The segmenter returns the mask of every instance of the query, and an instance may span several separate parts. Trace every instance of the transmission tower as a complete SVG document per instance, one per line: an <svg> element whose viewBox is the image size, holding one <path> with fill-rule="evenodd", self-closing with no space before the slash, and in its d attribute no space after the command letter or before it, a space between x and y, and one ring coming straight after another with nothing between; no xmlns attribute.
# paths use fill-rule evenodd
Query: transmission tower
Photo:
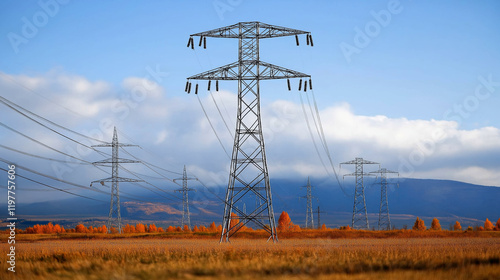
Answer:
<svg viewBox="0 0 500 280"><path fill-rule="evenodd" d="M298 44L298 35L307 34L307 43L313 46L312 38L309 32L256 22L241 22L236 24L216 29L190 35L187 47L194 48L194 36L200 36L199 46L206 48L206 37L223 38L237 38L239 43L238 50L238 61L187 78L186 91L191 92L191 80L208 80L208 90L210 90L211 80L216 81L216 91L218 91L218 80L238 80L238 111L228 185L226 195L220 242L227 241L244 225L250 221L267 231L274 243L278 241L276 226L272 203L271 190L265 152L261 121L260 104L260 80L287 79L288 89L290 90L290 78L310 78L309 75L264 62L260 60L259 49L260 39L288 36L294 35ZM254 209L248 209L247 214L240 210L235 208L235 204L251 193L255 194L262 200L262 204ZM233 209L240 218L239 222L231 225L231 214ZM198 83L194 92L198 94ZM265 187L258 187L262 182ZM313 88L310 80L309 87ZM303 84L301 79L299 87Z"/></svg>
<svg viewBox="0 0 500 280"><path fill-rule="evenodd" d="M313 199L312 192L312 186L311 186L309 177L308 176L308 181L306 186L302 186L306 188L307 191L305 196L302 197L307 199L306 219L306 223L305 227L308 228L313 229L314 227L313 214L312 197Z"/></svg>
<svg viewBox="0 0 500 280"><path fill-rule="evenodd" d="M389 211L387 191L387 184L388 186L387 177L387 173L398 174L399 177L399 173L394 171L388 170L385 168L381 168L380 170L371 172L369 173L376 174L380 174L381 196L380 206L379 213L378 230L391 230L391 224L390 220Z"/></svg>
<svg viewBox="0 0 500 280"><path fill-rule="evenodd" d="M364 160L363 158L355 158L355 160L350 161L342 163L340 165L355 164L355 171L354 173L343 175L346 176L355 176L356 178L354 201L352 221L352 228L360 228L369 229L369 224L367 214L365 195L365 189L363 180L364 176L368 176L372 175L368 173L364 173L363 169L363 165L368 164L379 164L371 161ZM362 226L356 226L361 222Z"/></svg>
<svg viewBox="0 0 500 280"><path fill-rule="evenodd" d="M318 227L316 228L321 229L321 225L322 227L320 220L320 213L326 213L321 211L320 210L320 206L318 206L317 209L317 218L318 222L316 223L318 223Z"/></svg>
<svg viewBox="0 0 500 280"><path fill-rule="evenodd" d="M188 197L188 192L191 191L197 191L188 187L188 180L199 180L196 178L191 178L187 177L186 167L184 166L183 172L183 176L182 178L178 178L173 180L175 182L181 180L182 180L182 188L180 189L175 190L175 192L179 192L182 193L183 199L183 207L182 222L181 220L182 225L181 226L187 225L191 229L190 220L189 204Z"/></svg>
<svg viewBox="0 0 500 280"><path fill-rule="evenodd" d="M108 167L111 163L112 172L111 177L105 178L100 180L92 181L91 186L95 183L99 183L104 186L106 182L111 182L111 194L110 207L107 226L108 230L108 233L111 233L111 229L114 225L117 228L119 233L122 233L119 190L119 182L143 182L141 180L119 177L119 164L124 163L141 163L138 161L119 158L118 153L119 147L130 147L138 145L123 144L119 144L116 127L114 127L112 142L107 144L93 145L92 147L112 147L112 158L100 161L93 162L93 165L104 166Z"/></svg>

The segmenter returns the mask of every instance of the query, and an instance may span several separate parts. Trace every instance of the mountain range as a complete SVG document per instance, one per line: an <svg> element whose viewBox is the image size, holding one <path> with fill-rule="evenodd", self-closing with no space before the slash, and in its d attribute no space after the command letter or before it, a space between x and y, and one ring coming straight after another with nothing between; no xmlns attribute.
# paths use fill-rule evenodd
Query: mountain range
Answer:
<svg viewBox="0 0 500 280"><path fill-rule="evenodd" d="M488 217L494 224L500 216L500 187L483 186L448 180L418 179L403 179L391 182L388 187L388 197L391 221L396 228L406 227L411 228L417 216L423 219L428 227L434 217L439 219L443 228L447 228L457 220L464 226L481 226ZM51 221L72 228L78 223L101 225L107 219L109 211L109 198L103 197L99 202L76 197L56 201L21 204L16 205L21 228ZM319 206L321 223L329 227L350 226L352 217L354 188L353 183L344 183L342 188L332 180L311 178L313 200L314 222L317 226L317 211ZM122 197L121 212L123 223L154 223L160 226L181 225L182 203L168 201L157 195L147 195L143 192L140 200L134 201ZM271 180L274 210L277 219L282 211L286 211L295 224L304 225L306 213L306 187L307 179L299 181L290 179ZM211 188L192 186L199 191L190 193L191 224L207 225L213 221L220 225L224 205L222 199L225 193L225 187ZM376 180L365 182L366 207L371 228L377 228L380 199L380 186ZM249 197L245 202L246 204L257 203L255 197ZM235 206L242 210L245 206L240 203ZM4 221L1 226L6 226Z"/></svg>

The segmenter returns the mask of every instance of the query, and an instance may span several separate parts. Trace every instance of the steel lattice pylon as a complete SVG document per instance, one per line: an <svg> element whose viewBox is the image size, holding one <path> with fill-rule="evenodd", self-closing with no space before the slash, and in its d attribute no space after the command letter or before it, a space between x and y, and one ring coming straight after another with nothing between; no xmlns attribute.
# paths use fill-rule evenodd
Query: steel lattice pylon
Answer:
<svg viewBox="0 0 500 280"><path fill-rule="evenodd" d="M310 76L302 73L260 61L259 50L259 43L260 39L295 35L298 43L298 34L307 34L307 42L312 44L312 38L309 32L255 22L242 22L229 26L191 35L187 46L194 48L193 36L200 36L199 47L202 43L206 47L206 37L225 38L237 38L239 43L238 52L238 61L224 66L189 77L186 86L186 90L189 94L191 87L191 80L208 80L208 87L210 91L210 81L216 80L216 90L218 90L218 80L238 80L238 108L228 186L226 194L220 242L226 241L244 225L250 222L266 230L274 242L278 241L276 226L272 203L271 191L262 130L260 107L260 81L272 79L310 78ZM245 213L234 206L239 202L243 202L243 198L254 193L263 203L254 209L250 209ZM238 222L231 223L231 215L233 211L241 218ZM261 182L265 187L260 187ZM198 84L195 93L197 93Z"/></svg>
<svg viewBox="0 0 500 280"><path fill-rule="evenodd" d="M306 220L306 222L305 227L308 228L313 229L314 227L313 213L312 198L313 198L312 193L312 187L310 183L310 179L308 176L308 181L306 186L302 186L306 188L307 192L306 196L304 196L302 197L307 199L307 201Z"/></svg>
<svg viewBox="0 0 500 280"><path fill-rule="evenodd" d="M188 180L199 180L196 178L191 178L187 177L186 167L184 166L183 174L183 178L174 179L173 181L175 182L181 180L182 180L183 184L181 189L174 190L177 192L181 192L183 196L183 207L182 222L182 226L187 225L191 229L190 220L189 204L188 197L188 192L191 191L197 191L188 187Z"/></svg>
<svg viewBox="0 0 500 280"><path fill-rule="evenodd" d="M387 177L387 173L399 174L398 172L392 171L385 168L381 168L380 170L371 172L369 173L376 174L380 174L381 195L381 199L380 204L379 213L378 230L391 230L391 223L389 213L388 199L387 192L387 184L388 186Z"/></svg>
<svg viewBox="0 0 500 280"><path fill-rule="evenodd" d="M99 183L104 186L104 182L111 182L111 190L110 207L107 226L109 234L111 232L111 228L115 226L120 234L122 232L119 190L119 182L141 182L142 180L133 179L120 177L118 176L120 163L140 163L140 161L119 158L118 153L119 147L136 146L138 145L120 144L118 141L116 126L114 129L112 142L108 144L93 145L92 147L112 147L112 158L100 161L94 162L93 165L107 166L108 168L111 163L112 173L110 177L91 182L91 186L95 183Z"/></svg>
<svg viewBox="0 0 500 280"><path fill-rule="evenodd" d="M378 163L365 160L362 158L355 158L355 160L349 161L340 164L342 165L351 164L355 164L355 173L347 174L343 176L355 176L356 178L354 201L352 221L351 228L360 228L369 229L369 224L367 214L365 195L365 189L363 180L364 176L369 176L369 173L364 173L363 168L363 164L378 164ZM364 226L357 226L358 222L363 222L364 219Z"/></svg>

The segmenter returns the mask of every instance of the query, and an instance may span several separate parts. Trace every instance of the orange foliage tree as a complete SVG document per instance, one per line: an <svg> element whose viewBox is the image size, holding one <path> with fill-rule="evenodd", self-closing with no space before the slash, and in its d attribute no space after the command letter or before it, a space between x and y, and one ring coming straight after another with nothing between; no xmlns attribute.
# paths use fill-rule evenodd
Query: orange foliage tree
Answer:
<svg viewBox="0 0 500 280"><path fill-rule="evenodd" d="M146 228L144 224L138 223L138 225L137 223L135 227L136 231L136 232L141 233L142 233L146 232Z"/></svg>
<svg viewBox="0 0 500 280"><path fill-rule="evenodd" d="M494 227L493 226L492 222L487 218L484 224L484 230L493 230Z"/></svg>
<svg viewBox="0 0 500 280"><path fill-rule="evenodd" d="M278 222L278 230L281 231L286 231L290 230L293 226L293 224L289 215L287 212L283 211L280 216Z"/></svg>
<svg viewBox="0 0 500 280"><path fill-rule="evenodd" d="M459 231L462 230L461 224L457 221L456 221L453 227L455 231Z"/></svg>
<svg viewBox="0 0 500 280"><path fill-rule="evenodd" d="M413 230L426 230L426 227L424 222L425 221L421 220L418 216L413 227Z"/></svg>
<svg viewBox="0 0 500 280"><path fill-rule="evenodd" d="M431 226L431 230L441 230L441 226L438 219L436 218L435 217L432 221Z"/></svg>
<svg viewBox="0 0 500 280"><path fill-rule="evenodd" d="M212 232L216 232L217 230L217 228L215 222L213 222L210 224L209 231ZM500 222L500 219L499 220Z"/></svg>
<svg viewBox="0 0 500 280"><path fill-rule="evenodd" d="M136 231L134 226L129 225L131 224L125 224L127 225L123 228L123 232L126 233L134 233Z"/></svg>
<svg viewBox="0 0 500 280"><path fill-rule="evenodd" d="M158 230L155 224L150 224L148 228L148 232L151 233L157 232Z"/></svg>
<svg viewBox="0 0 500 280"><path fill-rule="evenodd" d="M500 231L500 218L499 218L496 223L495 230Z"/></svg>
<svg viewBox="0 0 500 280"><path fill-rule="evenodd" d="M78 224L75 228L75 232L80 233L86 233L87 229L86 228L83 224Z"/></svg>

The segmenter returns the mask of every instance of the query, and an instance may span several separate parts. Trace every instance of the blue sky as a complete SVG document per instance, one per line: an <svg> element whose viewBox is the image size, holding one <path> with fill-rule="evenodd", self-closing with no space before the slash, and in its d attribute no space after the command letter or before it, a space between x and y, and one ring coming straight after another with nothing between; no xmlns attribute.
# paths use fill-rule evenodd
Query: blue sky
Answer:
<svg viewBox="0 0 500 280"><path fill-rule="evenodd" d="M208 38L208 50L185 48L190 34L245 21L256 21L310 31L314 39L314 48L305 45L305 37L301 38L301 47L296 47L293 37L264 40L261 45L261 60L311 74L334 164L359 156L386 163L389 169L399 169L405 174L405 160L411 162L413 172L406 172L407 177L450 179L499 186L500 124L500 32L500 3L496 1L264 1L232 0L200 1L0 1L0 64L2 96L48 118L81 132L90 131L104 119L110 119L123 133L152 153L141 155L152 161L180 171L184 163L204 178L225 177L228 162L207 123L195 97L184 93L185 77L237 60L237 40ZM302 169L301 177L310 171L322 169L307 134L298 93L288 93L285 81L266 82L262 92L263 112L268 119L280 121L280 129L267 124L269 170L282 177ZM157 84L146 99L129 106L127 113L112 111L116 100L127 100L136 85L144 78ZM2 107L1 116L9 124L44 138L44 131ZM228 109L228 123L234 124L235 83L225 83L219 101ZM209 96L200 94L227 149L231 149L232 139L226 134ZM412 152L430 141L435 143L423 162L412 157ZM23 140L11 142L14 136L2 130L1 142L13 146ZM38 29L24 36L26 20ZM437 141L430 136L436 128L446 136ZM348 45L358 50L347 56L341 47ZM64 148L65 142L47 137L47 141ZM286 153L289 147L302 147L295 156ZM68 178L84 182L83 175L70 173ZM13 36L22 36L25 43L12 43ZM391 16L381 23L376 17L381 14ZM368 38L362 45L356 43L359 35ZM208 139L198 148L196 139ZM295 112L284 117L280 110ZM17 157L2 149L3 156ZM110 131L103 131L106 140L111 137ZM158 78L151 75L151 69L160 73ZM37 149L40 154L50 155L49 151ZM323 171L312 175L326 176ZM27 92L20 84L33 90Z"/></svg>

